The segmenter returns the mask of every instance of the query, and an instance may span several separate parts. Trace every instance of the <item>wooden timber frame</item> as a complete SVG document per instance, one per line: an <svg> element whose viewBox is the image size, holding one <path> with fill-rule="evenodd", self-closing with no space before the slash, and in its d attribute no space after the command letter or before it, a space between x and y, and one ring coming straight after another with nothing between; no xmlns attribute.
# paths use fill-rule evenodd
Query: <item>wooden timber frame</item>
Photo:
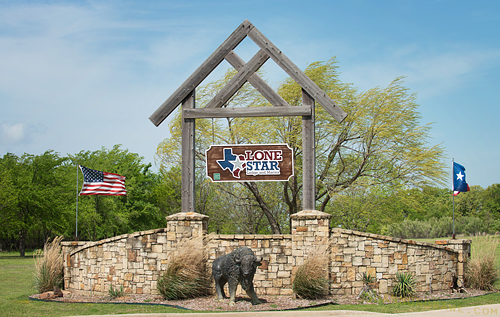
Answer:
<svg viewBox="0 0 500 317"><path fill-rule="evenodd" d="M315 100L340 123L348 115L322 90L253 25L246 19L148 119L157 127L182 103L182 212L195 212L195 119L200 118L296 116L302 116L303 150L303 210L314 210L316 189L315 178ZM268 85L256 72L269 58L279 65L287 74L301 86L303 99L302 106L291 106ZM195 108L195 90L202 82L224 59L232 65L238 72L216 95L204 108ZM271 103L272 107L247 108L223 108L229 100L247 81L254 87ZM261 49L246 63L233 51L248 35Z"/></svg>

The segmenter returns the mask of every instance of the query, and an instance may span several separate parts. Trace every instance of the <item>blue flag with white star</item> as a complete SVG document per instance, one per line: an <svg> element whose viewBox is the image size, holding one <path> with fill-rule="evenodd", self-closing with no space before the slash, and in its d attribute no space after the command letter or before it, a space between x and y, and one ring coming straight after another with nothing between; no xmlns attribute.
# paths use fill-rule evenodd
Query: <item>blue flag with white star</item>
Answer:
<svg viewBox="0 0 500 317"><path fill-rule="evenodd" d="M458 195L461 192L466 192L470 190L469 186L466 181L465 168L465 167L455 162L453 162L453 186L454 196Z"/></svg>

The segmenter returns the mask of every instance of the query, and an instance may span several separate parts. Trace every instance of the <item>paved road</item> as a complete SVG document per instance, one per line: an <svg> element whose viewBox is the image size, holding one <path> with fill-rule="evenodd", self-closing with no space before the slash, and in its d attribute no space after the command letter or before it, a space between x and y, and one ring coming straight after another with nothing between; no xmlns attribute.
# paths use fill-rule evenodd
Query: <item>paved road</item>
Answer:
<svg viewBox="0 0 500 317"><path fill-rule="evenodd" d="M133 314L86 316L72 316L75 317L160 317L211 317L215 316L232 317L290 317L308 316L315 317L340 316L359 317L381 316L404 317L450 317L495 316L500 316L500 304L493 304L491 305L478 306L450 309L438 310L423 312L417 312L394 314L375 313L371 312L349 311L292 311L270 312L236 312L214 313L184 313L150 314Z"/></svg>

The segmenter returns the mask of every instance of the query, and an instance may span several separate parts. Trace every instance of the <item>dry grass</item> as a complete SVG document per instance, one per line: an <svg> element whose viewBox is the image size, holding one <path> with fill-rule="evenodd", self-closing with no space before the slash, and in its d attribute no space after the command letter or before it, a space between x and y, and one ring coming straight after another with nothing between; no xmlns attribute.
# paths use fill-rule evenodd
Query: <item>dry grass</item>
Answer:
<svg viewBox="0 0 500 317"><path fill-rule="evenodd" d="M472 288L484 290L494 290L493 284L499 279L498 270L495 261L495 256L499 241L498 237L496 236L483 236L475 238L471 248L471 257L468 262L465 279L466 285Z"/></svg>
<svg viewBox="0 0 500 317"><path fill-rule="evenodd" d="M293 280L293 291L298 297L306 299L317 299L328 295L329 290L328 269L328 263L330 256L329 248L324 246L320 246L310 251L303 265L299 266Z"/></svg>
<svg viewBox="0 0 500 317"><path fill-rule="evenodd" d="M211 281L211 277L207 265L208 256L205 247L205 241L201 238L188 238L182 240L179 244L176 252L169 255L167 269L159 279L157 284L157 288L161 295L166 299L173 300L190 298L207 295L212 292Z"/></svg>
<svg viewBox="0 0 500 317"><path fill-rule="evenodd" d="M54 286L61 287L63 280L63 256L61 252L61 242L64 236L60 236L55 238L52 242L47 241L44 246L44 250L37 250L34 255L35 263L35 271L34 276L35 282L35 286L39 293L53 290Z"/></svg>

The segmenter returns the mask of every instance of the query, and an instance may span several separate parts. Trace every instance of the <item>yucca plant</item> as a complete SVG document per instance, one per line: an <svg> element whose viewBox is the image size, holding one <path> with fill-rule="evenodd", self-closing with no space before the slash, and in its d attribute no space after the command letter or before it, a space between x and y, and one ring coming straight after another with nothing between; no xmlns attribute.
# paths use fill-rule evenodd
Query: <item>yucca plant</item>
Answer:
<svg viewBox="0 0 500 317"><path fill-rule="evenodd" d="M398 296L404 298L413 296L416 292L416 283L413 275L409 272L406 273L402 272L398 272L396 275L396 279L395 284L392 291L394 296Z"/></svg>
<svg viewBox="0 0 500 317"><path fill-rule="evenodd" d="M329 280L326 278L327 274L328 260L329 258L327 250L320 248L311 253L305 261L297 270L294 277L292 287L294 292L298 297L306 299L317 299L328 295L329 291Z"/></svg>
<svg viewBox="0 0 500 317"><path fill-rule="evenodd" d="M374 282L375 284L376 278L372 275L366 272L364 272L361 277L361 278L363 282L363 287L359 294L358 295L358 299L362 298L373 302L377 300L378 298L378 294L371 287Z"/></svg>
<svg viewBox="0 0 500 317"><path fill-rule="evenodd" d="M113 287L111 284L110 287L108 291L109 296L113 299L123 296L124 292L123 286L124 285L120 286L120 289L116 288L113 288Z"/></svg>
<svg viewBox="0 0 500 317"><path fill-rule="evenodd" d="M39 293L41 293L54 290L54 286L62 288L63 278L63 259L60 242L63 240L63 235L55 238L52 242L47 241L44 246L44 250L37 250L34 255L35 263L34 281L35 287Z"/></svg>
<svg viewBox="0 0 500 317"><path fill-rule="evenodd" d="M203 240L199 238L184 239L179 245L177 253L169 255L167 269L157 281L157 289L164 298L170 300L183 299L209 295L212 291L211 284L211 277L207 267L207 255L203 245Z"/></svg>
<svg viewBox="0 0 500 317"><path fill-rule="evenodd" d="M370 287L370 285L374 283L376 279L375 280L375 276L374 276L369 273L365 272L362 274L362 278L363 284L369 287Z"/></svg>

